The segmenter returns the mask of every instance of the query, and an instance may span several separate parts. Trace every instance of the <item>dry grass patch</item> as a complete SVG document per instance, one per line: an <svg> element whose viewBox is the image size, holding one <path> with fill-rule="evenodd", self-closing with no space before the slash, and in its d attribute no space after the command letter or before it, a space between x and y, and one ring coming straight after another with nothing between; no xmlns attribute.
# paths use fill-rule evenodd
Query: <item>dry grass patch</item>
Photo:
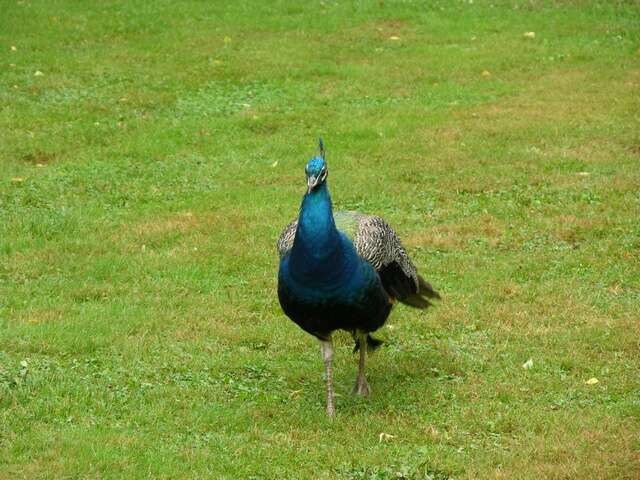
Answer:
<svg viewBox="0 0 640 480"><path fill-rule="evenodd" d="M496 218L488 214L483 214L468 220L456 223L436 225L428 232L419 232L407 235L402 241L408 248L419 247L428 247L440 250L463 250L475 241L486 241L490 248L495 248L500 244L504 231L503 222Z"/></svg>
<svg viewBox="0 0 640 480"><path fill-rule="evenodd" d="M613 225L612 221L605 217L584 217L580 218L573 215L563 215L549 220L550 227L553 228L555 236L562 241L573 244L583 241L602 236Z"/></svg>
<svg viewBox="0 0 640 480"><path fill-rule="evenodd" d="M600 417L598 426L586 424L580 417L584 414L578 414L554 423L554 433L550 436L545 430L529 440L527 445L518 442L513 445L513 454L507 456L503 465L494 471L494 476L486 477L499 479L516 478L537 479L541 478L574 480L578 478L635 480L640 469L640 453L637 449L637 437L640 433L636 425L608 417Z"/></svg>

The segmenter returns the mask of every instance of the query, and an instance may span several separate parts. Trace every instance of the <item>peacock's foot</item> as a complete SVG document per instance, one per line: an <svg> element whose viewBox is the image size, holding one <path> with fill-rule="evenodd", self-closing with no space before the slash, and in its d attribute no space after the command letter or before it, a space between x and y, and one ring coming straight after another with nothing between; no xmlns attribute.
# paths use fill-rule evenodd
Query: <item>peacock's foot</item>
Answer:
<svg viewBox="0 0 640 480"><path fill-rule="evenodd" d="M359 377L352 391L353 394L362 396L366 397L370 395L371 390L365 377Z"/></svg>
<svg viewBox="0 0 640 480"><path fill-rule="evenodd" d="M330 418L334 418L335 416L335 407L333 403L333 402L327 404L326 412L328 417Z"/></svg>

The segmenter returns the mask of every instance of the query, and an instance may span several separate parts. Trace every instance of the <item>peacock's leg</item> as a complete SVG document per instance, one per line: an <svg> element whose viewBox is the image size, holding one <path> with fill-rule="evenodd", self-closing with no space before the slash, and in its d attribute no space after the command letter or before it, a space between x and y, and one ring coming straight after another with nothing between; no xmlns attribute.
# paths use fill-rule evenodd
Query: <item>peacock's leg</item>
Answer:
<svg viewBox="0 0 640 480"><path fill-rule="evenodd" d="M357 336L359 344L359 364L357 380L352 393L364 396L368 396L371 391L365 376L365 361L367 349L367 333L363 332L357 332Z"/></svg>
<svg viewBox="0 0 640 480"><path fill-rule="evenodd" d="M321 352L325 367L327 403L326 402L327 415L332 418L335 414L335 408L333 386L332 366L333 348L331 337L330 335L327 340L320 340Z"/></svg>

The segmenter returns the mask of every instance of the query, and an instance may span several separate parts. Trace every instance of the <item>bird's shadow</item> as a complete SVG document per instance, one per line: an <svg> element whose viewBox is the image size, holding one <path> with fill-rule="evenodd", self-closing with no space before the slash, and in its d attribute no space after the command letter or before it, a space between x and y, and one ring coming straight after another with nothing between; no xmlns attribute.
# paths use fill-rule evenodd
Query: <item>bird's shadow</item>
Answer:
<svg viewBox="0 0 640 480"><path fill-rule="evenodd" d="M343 345L336 349L336 361L334 367L334 385L338 414L387 414L391 412L410 412L418 410L427 404L431 407L448 400L456 386L464 382L469 367L460 356L445 348L440 348L435 344L425 344L409 346L402 346L391 341L387 341L380 349L367 356L366 374L372 392L370 396L364 397L352 393L357 374L358 354L352 354L351 348ZM314 387L308 386L316 392L307 399L319 405L324 404L324 379L320 375Z"/></svg>

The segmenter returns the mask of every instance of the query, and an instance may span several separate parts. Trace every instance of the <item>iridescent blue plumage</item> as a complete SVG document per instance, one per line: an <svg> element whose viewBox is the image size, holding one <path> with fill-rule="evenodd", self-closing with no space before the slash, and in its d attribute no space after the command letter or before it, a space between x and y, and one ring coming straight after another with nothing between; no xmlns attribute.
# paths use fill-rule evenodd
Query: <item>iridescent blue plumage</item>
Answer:
<svg viewBox="0 0 640 480"><path fill-rule="evenodd" d="M325 181L304 196L300 213L297 231L291 251L281 259L279 278L279 297L285 313L304 330L323 340L328 338L333 330L342 329L351 331L360 330L368 332L376 330L383 324L391 308L390 299L382 287L379 276L370 264L358 255L351 240L336 228L329 193Z"/></svg>
<svg viewBox="0 0 640 480"><path fill-rule="evenodd" d="M364 374L364 366L367 347L374 348L381 343L368 335L384 324L396 299L418 308L425 308L431 304L426 298L439 298L438 294L420 277L394 232L381 218L362 215L355 212L340 212L335 217L326 181L328 175L323 145L320 140L320 155L311 159L306 166L307 192L304 196L298 219L287 227L277 243L281 257L278 279L278 292L280 303L286 315L303 329L320 340L327 378L327 411L330 416L334 414L332 378L332 332L339 329L351 332L360 351L359 373L354 391L367 396L370 390ZM338 218L345 231L341 231L335 224Z"/></svg>

